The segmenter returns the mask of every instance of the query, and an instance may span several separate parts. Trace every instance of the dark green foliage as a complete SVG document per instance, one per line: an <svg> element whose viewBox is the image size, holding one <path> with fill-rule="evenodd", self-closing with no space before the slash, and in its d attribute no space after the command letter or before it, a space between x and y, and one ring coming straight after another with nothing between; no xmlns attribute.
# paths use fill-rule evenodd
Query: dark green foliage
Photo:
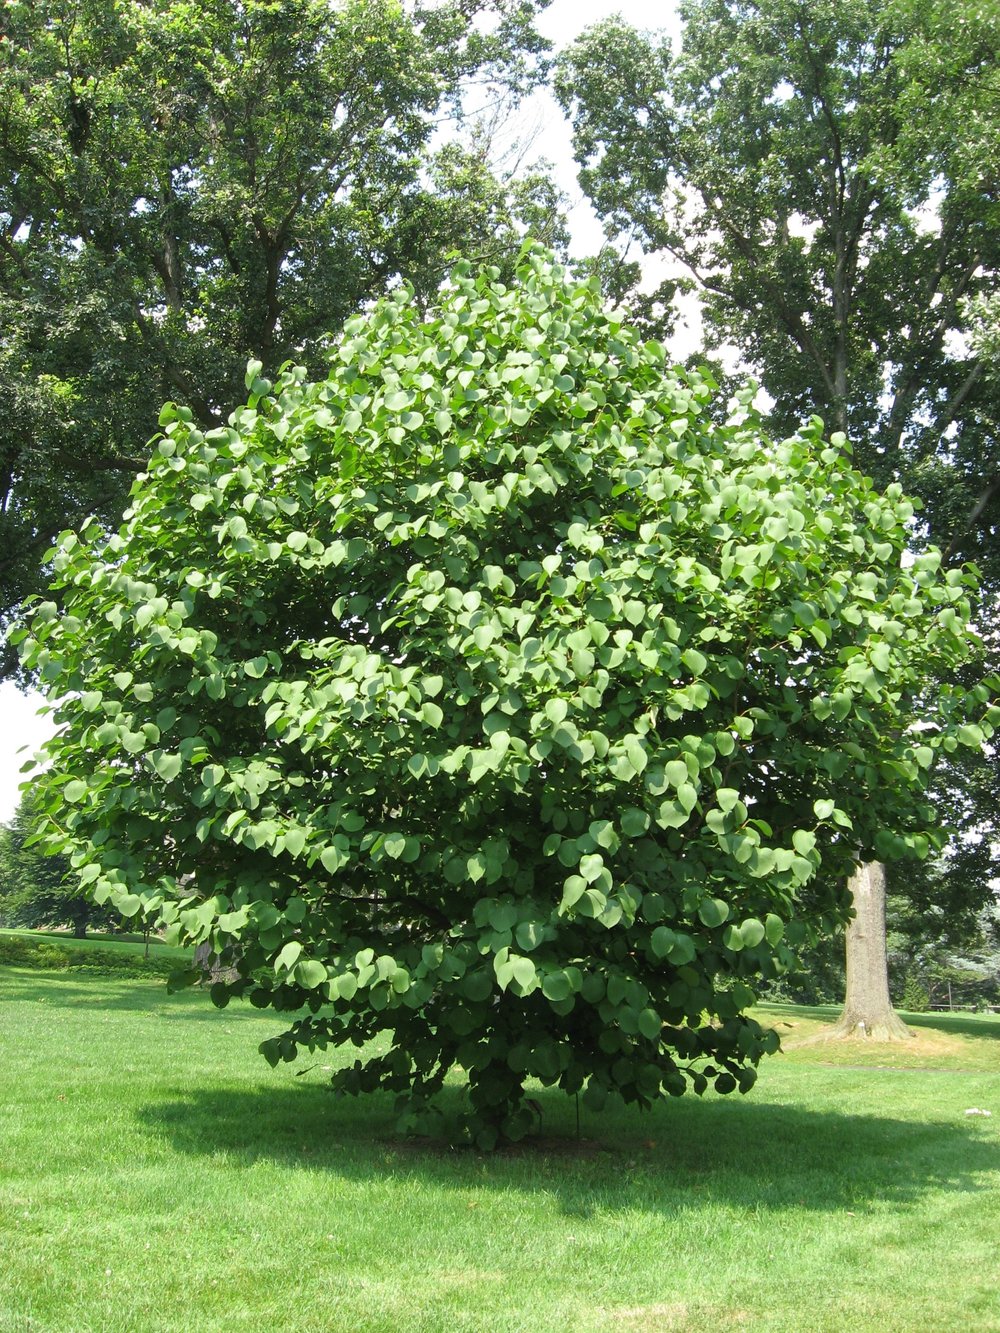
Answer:
<svg viewBox="0 0 1000 1333"><path fill-rule="evenodd" d="M910 1012L925 1012L929 1007L930 998L927 991L913 972L907 972L902 991L898 1003L903 1010Z"/></svg>
<svg viewBox="0 0 1000 1333"><path fill-rule="evenodd" d="M88 928L114 924L119 918L114 911L96 904L71 870L65 855L44 855L34 840L42 819L38 790L30 787L24 794L10 823L0 827L0 925L29 927L70 926L78 937L84 936Z"/></svg>
<svg viewBox="0 0 1000 1333"><path fill-rule="evenodd" d="M584 34L561 61L556 88L572 118L581 183L609 228L674 261L674 275L659 294L668 320L678 282L701 290L710 345L735 344L774 399L776 428L789 431L810 410L849 435L862 466L882 484L896 478L923 500L934 541L992 566L996 560L996 383L983 373L983 357L967 341L969 298L996 291L1000 251L1000 187L995 170L1000 112L1000 9L975 0L797 0L692 0L683 6L684 31L680 52L612 17Z"/></svg>
<svg viewBox="0 0 1000 1333"><path fill-rule="evenodd" d="M557 243L561 228L552 186L536 172L516 181L498 178L489 168L485 144L431 139L462 93L474 85L511 97L537 78L540 49L531 0L455 0L402 6L391 0L211 0L195 5L169 0L8 0L0 15L0 616L4 628L24 597L49 581L42 556L58 532L95 514L116 527L165 397L188 404L203 427L220 424L242 391L243 367L253 355L272 373L290 355L322 374L324 334L404 275L425 298L435 289L453 249L512 265L525 226ZM0 673L14 669L9 652Z"/></svg>
<svg viewBox="0 0 1000 1333"><path fill-rule="evenodd" d="M531 251L514 286L462 266L425 317L405 288L344 327L325 381L288 367L274 383L249 366L250 403L207 434L187 410L167 405L163 433L120 536L65 535L54 557L59 598L36 608L24 658L60 699L49 791L84 882L127 915L166 920L176 942L208 943L241 973L212 994L300 1015L264 1048L271 1062L392 1032L391 1049L335 1076L341 1090L393 1089L411 1113L423 1110L456 1064L469 1072L470 1130L482 1146L525 1133L524 1080L559 1086L598 1109L610 1093L646 1106L667 1092L748 1089L775 1036L744 1015L757 983L792 967L795 947L845 917L841 878L859 845L885 856L924 851L936 840L921 793L937 751L980 745L993 728L985 692L940 682L978 650L968 624L971 574L941 571L936 551L903 567L910 507L896 487L880 497L814 421L783 442L767 438L744 393L722 426L713 421L711 380L668 370L662 349L604 310L596 283L576 284L542 252ZM908 730L918 706L926 728Z"/></svg>

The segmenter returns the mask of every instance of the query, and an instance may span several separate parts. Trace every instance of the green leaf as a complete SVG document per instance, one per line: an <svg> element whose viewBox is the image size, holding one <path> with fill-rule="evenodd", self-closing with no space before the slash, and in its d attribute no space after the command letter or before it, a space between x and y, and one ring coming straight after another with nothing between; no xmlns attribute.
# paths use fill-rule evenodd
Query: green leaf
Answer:
<svg viewBox="0 0 1000 1333"><path fill-rule="evenodd" d="M555 723L562 723L565 719L568 713L568 705L565 699L561 698L552 698L546 701L544 711L549 720Z"/></svg>
<svg viewBox="0 0 1000 1333"><path fill-rule="evenodd" d="M715 928L721 925L727 920L730 910L728 904L722 900L717 898L703 899L698 908L698 915L703 924L710 928Z"/></svg>
<svg viewBox="0 0 1000 1333"><path fill-rule="evenodd" d="M516 927L515 936L518 946L526 952L530 952L539 946L544 941L544 927L538 922L521 922ZM548 998L558 998L550 995L547 990Z"/></svg>
<svg viewBox="0 0 1000 1333"><path fill-rule="evenodd" d="M420 715L423 721L427 722L431 727L436 728L440 727L443 721L444 715L442 709L437 705L431 702L425 702L422 707Z"/></svg>
<svg viewBox="0 0 1000 1333"><path fill-rule="evenodd" d="M557 1002L565 1000L573 993L569 979L563 971L549 972L543 975L541 985L543 995L550 1001Z"/></svg>
<svg viewBox="0 0 1000 1333"><path fill-rule="evenodd" d="M665 926L658 926L652 932L650 938L650 945L655 955L659 958L667 958L676 945L677 937L674 931Z"/></svg>
<svg viewBox="0 0 1000 1333"><path fill-rule="evenodd" d="M320 960L311 959L299 961L294 967L294 979L301 986L308 989L315 989L326 981L328 976L327 969Z"/></svg>
<svg viewBox="0 0 1000 1333"><path fill-rule="evenodd" d="M305 848L307 836L307 830L301 827L291 827L285 830L284 839L285 850L296 856L300 855Z"/></svg>
<svg viewBox="0 0 1000 1333"><path fill-rule="evenodd" d="M288 899L284 909L284 915L287 920L294 924L299 924L305 920L308 912L307 902L301 897L296 896Z"/></svg>
<svg viewBox="0 0 1000 1333"><path fill-rule="evenodd" d="M302 945L300 941L293 940L287 942L280 951L274 962L274 970L276 974L284 969L291 970L302 951Z"/></svg>
<svg viewBox="0 0 1000 1333"><path fill-rule="evenodd" d="M535 964L531 959L523 956L515 956L512 960L511 965L513 977L523 992L529 991L537 983L537 976Z"/></svg>
<svg viewBox="0 0 1000 1333"><path fill-rule="evenodd" d="M798 853L803 856L808 856L815 849L816 839L815 835L811 830L797 829L792 836L792 840L793 846Z"/></svg>
<svg viewBox="0 0 1000 1333"><path fill-rule="evenodd" d="M387 855L392 858L397 859L402 857L406 849L407 840L405 836L398 832L391 832L385 835L384 844L384 848Z"/></svg>
<svg viewBox="0 0 1000 1333"><path fill-rule="evenodd" d="M764 924L755 918L748 918L741 923L740 931L745 948L756 948L765 937L766 932Z"/></svg>
<svg viewBox="0 0 1000 1333"><path fill-rule="evenodd" d="M149 762L157 774L164 782L169 783L175 779L181 771L182 761L180 754L165 752L161 750L155 750L147 757Z"/></svg>
<svg viewBox="0 0 1000 1333"><path fill-rule="evenodd" d="M621 813L620 824L623 836L630 839L639 837L648 829L650 822L649 816L646 812L635 807L628 807Z"/></svg>
<svg viewBox="0 0 1000 1333"><path fill-rule="evenodd" d="M654 1009L648 1007L639 1012L637 1023L638 1029L642 1036L651 1041L657 1041L660 1035L662 1024L660 1017Z"/></svg>
<svg viewBox="0 0 1000 1333"><path fill-rule="evenodd" d="M329 873L334 874L349 861L349 857L341 847L335 844L331 844L324 848L320 854L320 862Z"/></svg>

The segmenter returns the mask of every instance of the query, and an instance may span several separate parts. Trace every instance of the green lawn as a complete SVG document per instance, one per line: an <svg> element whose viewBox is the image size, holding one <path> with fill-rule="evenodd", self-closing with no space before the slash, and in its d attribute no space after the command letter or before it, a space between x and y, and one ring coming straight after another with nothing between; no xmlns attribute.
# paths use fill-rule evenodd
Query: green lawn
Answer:
<svg viewBox="0 0 1000 1333"><path fill-rule="evenodd" d="M199 993L168 998L159 984L0 968L0 1330L80 1333L84 1330L280 1331L559 1330L830 1330L1000 1330L996 1259L1000 1217L1000 1020L963 1016L922 1021L912 1060L883 1047L816 1043L818 1011L774 1007L790 1051L769 1061L749 1098L686 1098L648 1114L585 1115L577 1144L572 1103L543 1092L545 1143L489 1157L396 1140L386 1100L338 1101L324 1088L324 1059L300 1078L289 1065L271 1072L254 1048L279 1027L272 1016L236 1007L217 1013ZM971 1107L992 1109L993 1118L965 1116Z"/></svg>
<svg viewBox="0 0 1000 1333"><path fill-rule="evenodd" d="M89 931L85 939L78 939L71 932L64 930L34 930L15 928L2 928L0 936L10 936L32 940L69 949L98 950L109 950L125 955L142 956L147 952L147 943L141 934L117 934ZM180 963L190 956L191 951L168 945L152 937L148 942L148 955L155 958L163 958Z"/></svg>

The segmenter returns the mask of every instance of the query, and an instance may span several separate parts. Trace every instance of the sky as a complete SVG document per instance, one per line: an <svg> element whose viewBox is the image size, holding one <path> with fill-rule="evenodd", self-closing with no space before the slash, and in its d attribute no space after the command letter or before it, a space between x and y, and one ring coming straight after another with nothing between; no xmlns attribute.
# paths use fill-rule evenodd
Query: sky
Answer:
<svg viewBox="0 0 1000 1333"><path fill-rule="evenodd" d="M571 149L569 129L551 95L539 92L520 112L517 131L532 142L527 161L545 157L552 165L554 176L569 200L569 216L573 254L581 256L595 252L602 242L601 228L578 188ZM24 780L19 769L52 732L50 720L37 712L43 701L38 694L22 694L10 683L0 683L0 822L8 821L17 805L19 784ZM676 38L678 23L674 0L618 0L618 4L592 0L555 0L541 16L538 27L558 51L585 28L616 12L636 27L655 31L662 30Z"/></svg>

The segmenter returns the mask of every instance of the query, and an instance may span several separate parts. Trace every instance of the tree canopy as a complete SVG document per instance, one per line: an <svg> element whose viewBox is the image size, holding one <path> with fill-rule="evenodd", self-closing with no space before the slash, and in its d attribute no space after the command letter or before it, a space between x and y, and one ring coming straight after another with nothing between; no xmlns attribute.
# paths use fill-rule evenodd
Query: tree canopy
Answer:
<svg viewBox="0 0 1000 1333"><path fill-rule="evenodd" d="M95 514L115 527L165 397L185 403L204 427L220 424L239 397L246 360L258 357L271 372L289 357L322 374L324 334L404 275L422 299L434 290L452 250L510 263L526 226L557 241L560 225L552 186L538 174L514 182L493 176L481 143L432 134L450 118L459 121L459 97L473 85L514 97L537 77L543 43L533 29L531 0L447 0L403 6L392 0L216 0L194 6L175 0L10 0L0 18L0 372L5 408L0 428L0 628L6 626L25 595L45 586L44 552L59 531Z"/></svg>
<svg viewBox="0 0 1000 1333"><path fill-rule="evenodd" d="M997 558L997 392L968 337L967 302L996 289L1000 252L1000 182L996 172L1000 93L1000 12L976 0L819 0L692 0L682 6L683 38L679 52L613 18L586 32L563 58L556 88L572 117L581 182L612 235L635 236L646 251L667 255L702 295L710 344L735 344L773 399L775 426L784 431L812 410L850 437L862 466L882 484L895 477L922 500L933 540L993 571ZM660 292L669 319L676 276Z"/></svg>
<svg viewBox="0 0 1000 1333"><path fill-rule="evenodd" d="M459 268L425 316L405 287L343 327L324 380L288 367L273 382L251 363L248 401L224 426L203 430L189 408L167 404L161 437L119 535L65 534L54 558L58 599L35 608L24 661L51 689L61 730L48 747L52 846L67 848L98 901L169 924L174 939L210 947L239 973L212 996L307 1013L264 1047L273 1062L391 1032L390 1049L334 1076L346 1091L388 1087L419 1113L456 1064L469 1072L470 1130L482 1146L525 1132L524 1079L533 1076L600 1105L610 1093L647 1106L665 1092L749 1089L758 1060L777 1040L744 1013L758 982L792 965L795 946L848 911L840 880L859 847L888 856L936 843L922 789L938 752L980 745L996 717L981 686L965 691L950 678L979 648L968 623L973 574L942 570L937 551L904 561L912 509L895 484L879 495L815 418L784 440L768 438L744 391L721 424L710 376L668 370L663 349L605 310L594 282L578 283L536 249L509 286L496 269Z"/></svg>

